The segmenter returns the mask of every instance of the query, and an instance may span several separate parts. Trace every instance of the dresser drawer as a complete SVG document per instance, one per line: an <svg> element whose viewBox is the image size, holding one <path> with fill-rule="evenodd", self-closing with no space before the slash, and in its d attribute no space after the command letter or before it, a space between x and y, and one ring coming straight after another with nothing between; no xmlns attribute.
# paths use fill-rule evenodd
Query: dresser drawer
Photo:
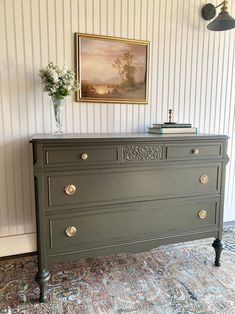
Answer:
<svg viewBox="0 0 235 314"><path fill-rule="evenodd" d="M115 163L120 162L118 147L116 146L98 146L100 147L78 146L79 147L73 146L68 146L54 147L44 148L44 157L45 155L44 162L45 166L49 166L80 165L99 164L108 163Z"/></svg>
<svg viewBox="0 0 235 314"><path fill-rule="evenodd" d="M59 215L47 217L47 249L49 253L57 252L61 251L98 249L100 247L136 241L142 241L155 238L166 235L168 236L172 235L183 234L190 231L214 227L218 224L218 199L201 199L180 202L176 200L173 202L144 202L127 205L112 206L96 212L89 211L89 214L71 215Z"/></svg>
<svg viewBox="0 0 235 314"><path fill-rule="evenodd" d="M182 144L170 144L166 146L166 158L169 159L173 160L182 159L197 159L210 157L211 158L217 158L222 156L222 144L218 143L214 144L208 143L209 144L205 143L203 145L200 143L186 143Z"/></svg>
<svg viewBox="0 0 235 314"><path fill-rule="evenodd" d="M221 164L217 164L186 165L163 168L163 167L154 168L150 167L146 168L122 169L90 170L77 172L53 173L47 173L45 185L46 190L45 192L48 197L47 210L55 210L85 206L93 206L95 205L128 202L164 198L170 198L179 196L198 195L208 193L219 193L220 189L220 172Z"/></svg>

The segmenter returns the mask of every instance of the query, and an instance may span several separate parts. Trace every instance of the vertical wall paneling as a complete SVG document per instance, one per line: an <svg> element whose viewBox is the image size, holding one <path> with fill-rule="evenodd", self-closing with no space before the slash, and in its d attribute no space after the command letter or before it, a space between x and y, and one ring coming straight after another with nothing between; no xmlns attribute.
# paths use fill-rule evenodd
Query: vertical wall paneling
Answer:
<svg viewBox="0 0 235 314"><path fill-rule="evenodd" d="M94 21L94 4L93 0L86 0L86 17L85 15L86 31L88 33L93 33L94 25L93 27ZM92 133L93 132L95 128L95 124L94 109L95 104L90 103L85 105L87 109L87 131L88 133Z"/></svg>
<svg viewBox="0 0 235 314"><path fill-rule="evenodd" d="M229 145L228 150L229 156L231 156L231 160L234 160L235 155L234 148L234 142L235 136L234 138L235 126L234 120L235 118L235 109L234 102L233 102L235 91L231 86L230 90L230 94L228 99L229 107L229 121L227 121L228 128L227 129L228 134L230 134L230 140L232 145ZM226 202L228 204L230 199L233 205L234 203L234 194L233 190L234 184L235 166L235 162L232 163L229 163L229 176L227 176L227 185L228 187L226 193L227 197ZM234 40L233 38L233 43L231 46L233 47L232 52L232 59L231 68L234 69L235 63L235 47ZM234 80L235 75L235 71L233 70L231 74L231 82L235 81Z"/></svg>
<svg viewBox="0 0 235 314"><path fill-rule="evenodd" d="M19 212L22 222L22 226L25 226L25 233L29 233L33 231L35 222L31 218L34 213L33 207L34 207L33 189L32 168L31 158L32 156L31 148L25 140L27 140L29 134L33 134L35 131L35 109L33 104L34 98L34 73L32 41L32 31L31 27L32 23L32 17L30 7L30 1L22 1L21 8L22 29L23 45L22 49L23 55L25 92L26 116L25 116L27 128L21 136L19 141L20 145L16 158L22 161L21 168L21 184L17 185L17 190L24 196L23 209L24 215L21 215L21 211ZM20 62L17 62L17 72L19 76L21 72L20 67ZM17 37L17 27L18 23L16 23L15 28L16 39ZM19 102L19 113L21 110L21 102ZM15 15L16 17L19 11L15 10ZM18 85L18 93L20 94L21 91ZM16 45L16 53L17 49L18 45ZM20 122L22 116L20 114ZM23 124L20 128L23 129Z"/></svg>
<svg viewBox="0 0 235 314"><path fill-rule="evenodd" d="M2 192L3 196L2 196L0 204L0 235L5 234L9 234L8 211L5 209L8 208L8 203L6 195L7 195L6 180L6 157L4 144L5 136L4 124L3 115L3 100L2 93L3 95L2 86L1 72L0 75L0 131L2 136L0 138L0 148L1 152L0 157L0 172L1 174L0 179L0 183L2 188Z"/></svg>
<svg viewBox="0 0 235 314"><path fill-rule="evenodd" d="M121 4L120 9L121 10L120 17L120 22L119 20L120 26L120 36L124 38L127 38L128 36L128 17L127 19L128 13L128 5L129 5L128 1L124 0L121 0L120 3ZM123 132L127 132L127 105L120 104L120 115L121 113L120 120L120 131Z"/></svg>
<svg viewBox="0 0 235 314"><path fill-rule="evenodd" d="M67 65L72 66L73 61L71 58L71 48L72 48L70 44L72 40L71 22L70 9L70 5L71 5L70 1L62 1L61 5L62 7L62 13L63 35L63 52L64 58L63 63ZM73 120L72 111L72 104L73 100L72 97L66 97L65 101L64 114L64 120L66 121L65 125L65 129L66 133L72 133L73 131L73 124L69 121Z"/></svg>
<svg viewBox="0 0 235 314"><path fill-rule="evenodd" d="M157 18L152 19L155 15L155 10L154 12L155 7L154 4L155 2L153 0L148 2L148 13L147 15L148 19L147 24L147 29L146 38L150 40L149 54L148 71L148 83L150 86L150 82L153 87L155 87L151 90L151 94L150 92L150 88L148 88L148 102L152 104L153 103L155 102L156 91L157 87L156 81L157 77L157 72L156 70L156 75L152 76L156 68L156 63L158 52L158 51L155 46L156 45L158 40L158 36L156 24ZM145 107L146 117L145 124L150 125L152 120L153 122L155 118L155 116L152 111L157 106L147 106ZM155 56L153 59L153 55Z"/></svg>
<svg viewBox="0 0 235 314"><path fill-rule="evenodd" d="M213 133L224 133L230 136L228 151L230 159L227 169L225 203L225 220L235 219L235 91L234 87L235 71L235 31L219 32L209 32L206 27L207 23L200 17L200 11L204 2L200 0L146 0L0 0L0 36L1 40L0 61L0 182L0 242L13 236L29 238L26 250L30 250L36 245L28 243L35 240L34 196L32 174L31 147L28 143L29 137L35 133L50 133L55 127L52 107L48 95L42 91L39 75L39 69L46 66L49 61L54 61L61 65L66 64L70 67L74 67L74 33L78 32L146 40L150 40L149 63L149 78L148 105L93 103L77 103L74 96L66 97L64 111L64 131L68 133L144 132L151 123L167 121L167 109L173 108L175 120L181 122L189 122L198 127L200 132ZM231 15L235 16L235 7L231 0L228 7ZM14 249L14 240L11 245Z"/></svg>
<svg viewBox="0 0 235 314"><path fill-rule="evenodd" d="M78 22L79 20L78 27L78 32L82 33L86 33L87 31L87 27L86 23L87 19L87 1L85 0L82 0L78 1ZM88 111L89 103L88 105L84 103L81 103L79 104L80 108L80 125L81 123L80 131L84 133L88 132L88 117Z"/></svg>
<svg viewBox="0 0 235 314"><path fill-rule="evenodd" d="M7 188L8 180L9 180L6 175L7 164L6 161L6 138L5 131L6 133L5 118L6 114L5 109L3 106L6 98L3 92L3 88L4 88L3 84L2 77L6 75L1 68L0 75L0 105L1 105L0 109L1 121L0 119L1 127L0 125L1 131L0 141L1 145L1 156L0 160L1 164L0 163L1 171L0 181L2 188L3 186L2 192L2 196L0 206L0 211L1 217L0 228L1 235L5 234L9 234L10 230L9 229L9 215L7 210L8 206ZM5 28L4 12L3 7L4 3L2 1L2 10L0 10L0 33L2 40L1 45L2 49L0 51L1 61L6 57L5 51L6 53L6 48L5 31L3 31Z"/></svg>
<svg viewBox="0 0 235 314"><path fill-rule="evenodd" d="M127 37L130 38L134 39L135 38L134 34L135 26L135 0L127 0L128 4L127 11L128 9L127 22L127 27L128 25L127 32ZM126 119L127 127L127 132L134 132L133 128L134 124L134 106L136 105L127 105L127 121Z"/></svg>
<svg viewBox="0 0 235 314"><path fill-rule="evenodd" d="M187 78L189 78L190 74L189 70L191 61L190 57L189 57L187 58L186 59L184 73L184 79L181 81L185 83L184 84L181 88L182 89L183 97L183 103L181 109L181 113L179 113L183 120L185 120L185 121L189 119L189 108L188 103L189 105L188 97L190 86L189 88L188 82L189 82ZM185 50L185 56L191 56L190 55L190 47L192 43L189 39L190 30L189 25L191 15L192 17L190 10L191 7L190 2L187 2L187 6L185 8L185 16L187 17L186 22L186 31L184 37L186 39ZM169 83L168 88L170 88L170 84ZM170 49L168 50L171 50L171 46Z"/></svg>
<svg viewBox="0 0 235 314"><path fill-rule="evenodd" d="M113 36L117 37L121 37L121 29L120 27L121 23L120 18L121 20L121 1L114 1L113 4ZM116 132L120 132L121 128L121 104L115 104L113 110L114 108L113 125L113 131Z"/></svg>
<svg viewBox="0 0 235 314"><path fill-rule="evenodd" d="M107 22L108 18L107 5L107 0L100 0L100 34L103 35L108 34L108 29ZM108 129L108 108L107 104L101 104L101 133L106 133Z"/></svg>
<svg viewBox="0 0 235 314"><path fill-rule="evenodd" d="M76 0L70 0L70 15L71 21L70 19L71 27L71 35L70 33L71 39L70 45L71 53L71 64L74 68L75 53L74 52L74 33L78 32L79 28L79 14L78 1ZM81 106L77 106L75 101L72 102L72 116L76 118L76 122L74 118L72 120L72 128L73 132L78 133L82 132L81 131ZM75 96L75 95L71 97L74 100Z"/></svg>
<svg viewBox="0 0 235 314"><path fill-rule="evenodd" d="M9 208L8 215L8 219L7 223L11 223L10 231L17 234L17 220L16 205L15 180L15 170L14 157L13 144L14 142L12 126L13 117L13 101L11 91L11 76L13 73L14 67L10 67L11 61L10 51L11 46L9 42L12 29L9 24L8 19L11 21L13 19L12 8L12 2L6 3L5 0L2 7L4 14L4 18L3 16L5 34L3 34L2 40L3 52L3 58L5 61L7 66L3 69L2 73L2 77L3 109L3 115L5 131L5 141L4 145L5 151L6 168L5 175L6 180L8 208L6 210ZM5 104L7 101L7 107Z"/></svg>
<svg viewBox="0 0 235 314"><path fill-rule="evenodd" d="M140 33L140 28L139 26L141 22L141 7L140 0L135 0L134 3L134 19L133 24L134 22L133 29L133 38L135 39L139 39L141 38ZM138 131L139 133L139 106L137 105L133 105L132 108L133 109L132 114L132 130L134 131ZM137 128L134 127L137 126Z"/></svg>
<svg viewBox="0 0 235 314"><path fill-rule="evenodd" d="M155 85L155 97L152 102L156 104L156 106L151 106L151 114L150 112L151 124L155 121L162 121L162 117L161 114L162 110L161 85L163 81L161 63L162 65L162 54L163 44L161 45L159 44L164 42L163 34L163 30L162 28L164 24L164 18L161 23L162 6L162 2L165 2L161 0L157 2L153 1L154 5L154 9L152 17L152 47L153 45L152 52L152 62L150 68L152 73L150 82L155 82L154 87ZM154 35L156 30L157 37L156 39ZM153 21L156 21L156 24L154 25ZM154 60L156 59L156 65Z"/></svg>
<svg viewBox="0 0 235 314"><path fill-rule="evenodd" d="M168 28L169 24L169 22L168 7L169 7L165 1L161 1L161 9L164 19L164 23L162 23L162 36L163 43L162 54L161 71L162 75L161 84L161 119L166 120L165 118L165 114L164 110L165 106L168 107L167 100L167 95L164 91L168 89L167 83L168 77L168 70L169 66L167 58L169 48L169 44L171 36L171 35Z"/></svg>
<svg viewBox="0 0 235 314"><path fill-rule="evenodd" d="M148 4L143 6L142 0L140 3L140 13L139 32L139 38L142 39L146 39L147 37L146 31L147 27L146 28L147 24L147 12ZM144 132L145 130L145 106L138 106L138 128L139 132Z"/></svg>
<svg viewBox="0 0 235 314"><path fill-rule="evenodd" d="M94 34L101 35L100 22L101 17L100 16L100 0L98 1L93 0L92 11L92 17L93 22L92 26L92 33ZM100 103L96 103L93 108L94 120L94 132L97 133L101 132L101 105Z"/></svg>

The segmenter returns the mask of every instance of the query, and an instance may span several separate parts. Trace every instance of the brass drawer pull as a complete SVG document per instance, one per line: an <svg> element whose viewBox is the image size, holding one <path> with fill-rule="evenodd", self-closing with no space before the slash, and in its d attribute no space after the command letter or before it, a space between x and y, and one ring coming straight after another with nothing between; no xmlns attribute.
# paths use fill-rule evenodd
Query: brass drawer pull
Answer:
<svg viewBox="0 0 235 314"><path fill-rule="evenodd" d="M200 210L198 213L198 217L201 219L203 219L207 218L207 211L205 210Z"/></svg>
<svg viewBox="0 0 235 314"><path fill-rule="evenodd" d="M64 188L65 193L68 195L73 195L76 191L76 186L71 184L72 185L66 185Z"/></svg>
<svg viewBox="0 0 235 314"><path fill-rule="evenodd" d="M88 154L84 153L81 155L81 159L83 160L87 160L88 158Z"/></svg>
<svg viewBox="0 0 235 314"><path fill-rule="evenodd" d="M66 235L69 237L74 237L75 236L77 231L75 227L74 226L70 226L66 228L65 231Z"/></svg>
<svg viewBox="0 0 235 314"><path fill-rule="evenodd" d="M192 152L193 155L196 156L199 154L199 150L197 149L193 149Z"/></svg>
<svg viewBox="0 0 235 314"><path fill-rule="evenodd" d="M207 184L209 181L209 177L206 175L202 175L202 177L201 175L199 179L202 184Z"/></svg>

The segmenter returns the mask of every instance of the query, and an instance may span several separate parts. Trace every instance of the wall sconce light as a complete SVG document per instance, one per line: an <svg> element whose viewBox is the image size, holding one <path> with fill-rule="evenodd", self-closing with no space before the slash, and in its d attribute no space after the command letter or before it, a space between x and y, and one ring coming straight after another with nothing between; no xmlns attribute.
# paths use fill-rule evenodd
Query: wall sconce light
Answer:
<svg viewBox="0 0 235 314"><path fill-rule="evenodd" d="M216 8L222 6L221 11L217 17L210 23L207 26L208 30L215 31L223 31L235 28L235 19L232 18L228 13L228 1L223 1L222 3L216 6L210 3L206 4L202 9L202 17L206 20L210 20L214 18L216 14Z"/></svg>

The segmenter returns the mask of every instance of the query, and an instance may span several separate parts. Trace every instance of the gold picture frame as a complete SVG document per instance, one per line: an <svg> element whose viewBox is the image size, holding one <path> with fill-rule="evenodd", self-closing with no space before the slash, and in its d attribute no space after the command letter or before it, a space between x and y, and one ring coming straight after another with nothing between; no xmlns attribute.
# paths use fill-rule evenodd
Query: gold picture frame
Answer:
<svg viewBox="0 0 235 314"><path fill-rule="evenodd" d="M150 41L137 40L107 36L93 35L89 34L75 33L75 53L76 75L81 87L76 96L76 100L80 102L117 103L148 104L148 73L149 51Z"/></svg>

